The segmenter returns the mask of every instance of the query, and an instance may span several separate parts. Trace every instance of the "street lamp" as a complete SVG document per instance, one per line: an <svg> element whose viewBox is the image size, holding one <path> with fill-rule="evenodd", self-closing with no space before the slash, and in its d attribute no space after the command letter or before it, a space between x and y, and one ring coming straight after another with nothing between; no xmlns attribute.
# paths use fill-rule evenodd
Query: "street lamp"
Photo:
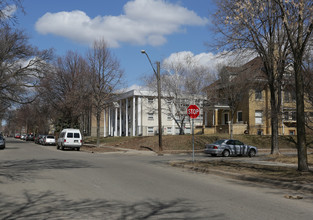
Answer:
<svg viewBox="0 0 313 220"><path fill-rule="evenodd" d="M159 151L163 151L162 142L162 130L161 105L161 86L160 81L161 83L160 76L160 62L156 62L157 68L157 72L155 69L148 55L145 50L141 50L141 53L144 54L145 54L149 61L156 77L157 81L157 85L158 101L158 118L159 142Z"/></svg>

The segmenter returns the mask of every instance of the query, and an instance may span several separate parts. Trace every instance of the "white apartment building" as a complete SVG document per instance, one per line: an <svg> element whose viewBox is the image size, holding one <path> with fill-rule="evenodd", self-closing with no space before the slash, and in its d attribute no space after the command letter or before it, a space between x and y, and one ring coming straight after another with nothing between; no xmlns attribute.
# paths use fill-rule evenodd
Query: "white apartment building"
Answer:
<svg viewBox="0 0 313 220"><path fill-rule="evenodd" d="M104 137L111 136L143 136L156 135L158 131L158 101L156 92L148 91L143 91L135 89L121 94L111 104L110 102L104 112L103 125L102 133ZM162 129L164 135L172 135L179 134L179 129L173 117L175 114L175 107L171 102L169 97L162 97L161 101L162 111ZM194 126L203 126L203 112L202 108L204 97L197 96L197 98L190 98L183 97L182 102L184 106L186 115L184 122L184 129L185 133L191 133L191 121L187 115L187 109L190 104L197 104L201 110L198 118L194 120Z"/></svg>

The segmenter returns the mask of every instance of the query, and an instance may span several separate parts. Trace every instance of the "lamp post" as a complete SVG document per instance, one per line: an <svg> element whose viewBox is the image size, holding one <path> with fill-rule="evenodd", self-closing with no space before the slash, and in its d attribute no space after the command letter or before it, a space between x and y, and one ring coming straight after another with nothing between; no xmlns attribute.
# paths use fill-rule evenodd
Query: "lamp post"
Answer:
<svg viewBox="0 0 313 220"><path fill-rule="evenodd" d="M160 62L156 62L157 68L157 72L155 69L148 55L145 50L141 50L141 53L144 54L145 54L149 61L156 77L157 81L157 85L158 101L158 124L159 142L159 151L163 151L162 142L162 125L161 102L161 86L160 81L161 83L160 76Z"/></svg>

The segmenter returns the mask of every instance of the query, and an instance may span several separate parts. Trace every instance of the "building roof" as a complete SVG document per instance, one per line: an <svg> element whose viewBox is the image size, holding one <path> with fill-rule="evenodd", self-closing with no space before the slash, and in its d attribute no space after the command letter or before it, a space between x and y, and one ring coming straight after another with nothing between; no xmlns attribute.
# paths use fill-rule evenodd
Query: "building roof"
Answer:
<svg viewBox="0 0 313 220"><path fill-rule="evenodd" d="M117 95L117 100L133 97L135 96L140 97L156 97L158 96L157 91L150 90L144 89L133 89L128 91L120 93L121 94ZM185 94L187 95L184 95L180 98L191 99L206 99L206 96L202 95L191 95ZM171 97L170 95L166 94L161 94L162 97Z"/></svg>
<svg viewBox="0 0 313 220"><path fill-rule="evenodd" d="M249 81L263 80L267 80L266 74L265 73L263 69L264 69L263 62L261 58L262 57L256 57L245 64L241 66L237 67L227 66L225 67L226 69L230 74L232 76L235 78L239 75L243 76L244 77ZM220 86L220 80L217 80L211 84L207 87L207 90L214 90L219 88Z"/></svg>

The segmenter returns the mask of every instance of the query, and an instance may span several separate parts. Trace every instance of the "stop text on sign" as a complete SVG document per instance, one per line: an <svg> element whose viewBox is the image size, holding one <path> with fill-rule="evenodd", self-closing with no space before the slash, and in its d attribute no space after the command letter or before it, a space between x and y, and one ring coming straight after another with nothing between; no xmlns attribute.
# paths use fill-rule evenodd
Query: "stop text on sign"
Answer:
<svg viewBox="0 0 313 220"><path fill-rule="evenodd" d="M190 118L197 118L199 116L200 112L200 110L198 106L194 105L190 105L187 109L187 114L188 114Z"/></svg>

